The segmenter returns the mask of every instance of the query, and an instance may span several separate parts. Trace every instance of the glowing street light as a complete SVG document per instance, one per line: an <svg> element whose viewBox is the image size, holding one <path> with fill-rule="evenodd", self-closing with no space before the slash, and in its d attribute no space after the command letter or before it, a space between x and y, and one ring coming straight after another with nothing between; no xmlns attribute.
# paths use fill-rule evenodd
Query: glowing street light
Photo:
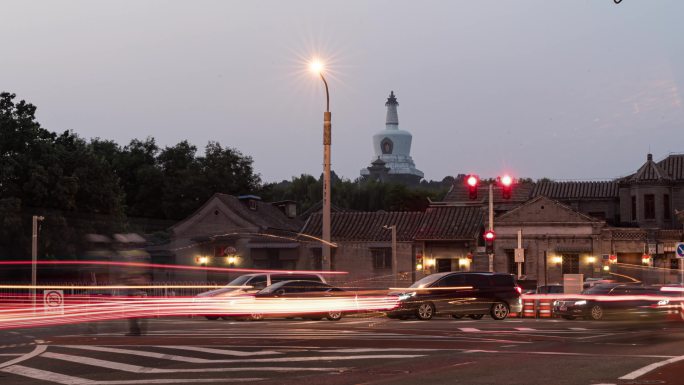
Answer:
<svg viewBox="0 0 684 385"><path fill-rule="evenodd" d="M315 73L319 75L325 86L326 98L326 109L324 113L323 141L324 151L323 193L322 234L323 243L322 248L322 270L331 270L331 252L330 248L331 234L331 192L330 188L331 170L331 115L329 107L329 93L328 84L323 74L324 70L324 65L320 60L314 59L310 64L310 69Z"/></svg>

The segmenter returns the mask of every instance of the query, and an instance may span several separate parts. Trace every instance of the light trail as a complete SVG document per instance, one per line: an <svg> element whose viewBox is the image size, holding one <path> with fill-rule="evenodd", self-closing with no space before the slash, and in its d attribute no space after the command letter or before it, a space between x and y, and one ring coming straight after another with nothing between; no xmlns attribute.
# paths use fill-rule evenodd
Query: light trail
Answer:
<svg viewBox="0 0 684 385"><path fill-rule="evenodd" d="M238 317L253 314L260 314L268 316L302 315L311 314L325 314L331 311L339 311L345 313L357 313L389 310L397 306L397 296L362 296L351 294L346 296L334 297L259 298L252 295L243 295L227 298L223 297L92 297L85 295L66 296L62 307L45 310L44 306L33 308L27 295L11 296L0 296L0 329L26 328L130 318L151 318L167 316L175 316L179 317L212 315L217 316Z"/></svg>
<svg viewBox="0 0 684 385"><path fill-rule="evenodd" d="M60 266L79 265L95 265L151 268L174 269L187 270L210 271L232 272L249 273L261 273L284 274L304 274L339 275L345 275L349 272L339 271L322 271L300 270L270 270L258 269L236 268L210 267L181 265L159 264L152 263L132 262L102 261L93 260L89 261L80 261L67 260L63 261L37 261L37 265L56 265ZM20 261L0 261L0 266L5 265L11 266L22 265L32 265L32 261Z"/></svg>

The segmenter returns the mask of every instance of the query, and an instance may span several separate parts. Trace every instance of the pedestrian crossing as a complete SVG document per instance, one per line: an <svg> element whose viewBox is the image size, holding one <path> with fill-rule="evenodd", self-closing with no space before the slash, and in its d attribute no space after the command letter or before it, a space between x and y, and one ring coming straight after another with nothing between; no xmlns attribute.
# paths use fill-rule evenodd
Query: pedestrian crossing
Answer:
<svg viewBox="0 0 684 385"><path fill-rule="evenodd" d="M361 349L301 348L286 348L272 347L268 349L240 348L225 349L213 347L176 345L172 346L131 346L121 347L93 345L40 345L36 347L38 354L28 354L26 360L15 359L13 364L0 368L0 376L3 384L27 384L94 385L228 383L243 383L280 378L284 376L316 373L323 374L338 374L354 370L355 365L372 361L393 360L406 360L425 356L429 350L407 352L403 349L365 348Z"/></svg>

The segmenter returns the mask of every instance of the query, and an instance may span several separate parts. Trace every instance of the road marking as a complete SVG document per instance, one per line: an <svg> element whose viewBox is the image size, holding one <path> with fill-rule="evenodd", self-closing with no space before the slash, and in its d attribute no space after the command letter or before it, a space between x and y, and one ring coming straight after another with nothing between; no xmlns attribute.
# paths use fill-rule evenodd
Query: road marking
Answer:
<svg viewBox="0 0 684 385"><path fill-rule="evenodd" d="M345 356L326 356L304 357L280 357L268 358L236 359L206 359L193 357L164 354L154 352L96 346L74 345L65 345L64 347L87 350L124 354L175 361L200 364L211 363L245 363L249 362L254 363L293 362L326 361L349 360L376 359L390 359L423 357L425 355L367 355Z"/></svg>
<svg viewBox="0 0 684 385"><path fill-rule="evenodd" d="M13 374L63 385L122 385L153 384L166 384L177 383L181 384L196 383L216 383L235 382L258 381L263 380L263 378L242 378L188 379L146 379L124 380L95 381L84 378L66 375L48 371L26 367L19 365L14 365L6 368L0 369L0 371Z"/></svg>
<svg viewBox="0 0 684 385"><path fill-rule="evenodd" d="M41 357L50 358L75 363L140 374L150 373L150 374L173 373L192 373L215 372L263 371L288 372L308 371L323 372L342 372L350 370L349 368L332 367L328 368L298 367L243 367L221 368L205 368L183 369L164 369L127 364L87 357L49 352L45 352Z"/></svg>
<svg viewBox="0 0 684 385"><path fill-rule="evenodd" d="M201 352L214 354L221 355L244 357L266 355L275 355L282 354L284 353L272 350L252 351L247 352L243 351L232 350L224 349L219 349L203 347L187 346L173 346L155 346L158 348L168 348L182 350Z"/></svg>
<svg viewBox="0 0 684 385"><path fill-rule="evenodd" d="M619 378L621 380L632 380L637 378L653 370L666 365L684 360L684 356L677 356L679 357L674 357L666 360L654 363L646 366L627 374Z"/></svg>
<svg viewBox="0 0 684 385"><path fill-rule="evenodd" d="M458 328L463 332L480 332L480 329L474 328Z"/></svg>
<svg viewBox="0 0 684 385"><path fill-rule="evenodd" d="M0 369L11 366L23 361L30 359L39 355L45 351L47 347L44 345L37 345L34 350L26 354L9 361L0 364Z"/></svg>
<svg viewBox="0 0 684 385"><path fill-rule="evenodd" d="M589 329L585 328L577 327L573 327L568 329L578 331L585 331Z"/></svg>
<svg viewBox="0 0 684 385"><path fill-rule="evenodd" d="M448 350L453 350L451 349L427 349L405 348L340 348L336 349L321 349L317 352L328 353L358 353L375 352L398 351L425 352L441 351Z"/></svg>
<svg viewBox="0 0 684 385"><path fill-rule="evenodd" d="M513 329L516 329L514 330L521 331L535 331L538 329L523 327L518 327Z"/></svg>

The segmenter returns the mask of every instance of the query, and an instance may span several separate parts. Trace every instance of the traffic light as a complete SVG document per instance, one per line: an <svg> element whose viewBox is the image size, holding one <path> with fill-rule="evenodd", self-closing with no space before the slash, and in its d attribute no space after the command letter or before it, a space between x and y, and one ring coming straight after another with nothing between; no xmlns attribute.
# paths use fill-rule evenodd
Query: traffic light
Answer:
<svg viewBox="0 0 684 385"><path fill-rule="evenodd" d="M466 184L468 188L469 196L469 200L473 200L477 199L479 182L479 177L476 175L468 175L466 178Z"/></svg>
<svg viewBox="0 0 684 385"><path fill-rule="evenodd" d="M486 254L494 254L494 241L496 237L494 232L493 230L489 230L485 232L483 236L485 241L485 250Z"/></svg>
<svg viewBox="0 0 684 385"><path fill-rule="evenodd" d="M510 175L506 174L506 175L499 177L499 184L502 190L502 195L503 199L510 199L512 194L512 186L514 182L512 177Z"/></svg>

